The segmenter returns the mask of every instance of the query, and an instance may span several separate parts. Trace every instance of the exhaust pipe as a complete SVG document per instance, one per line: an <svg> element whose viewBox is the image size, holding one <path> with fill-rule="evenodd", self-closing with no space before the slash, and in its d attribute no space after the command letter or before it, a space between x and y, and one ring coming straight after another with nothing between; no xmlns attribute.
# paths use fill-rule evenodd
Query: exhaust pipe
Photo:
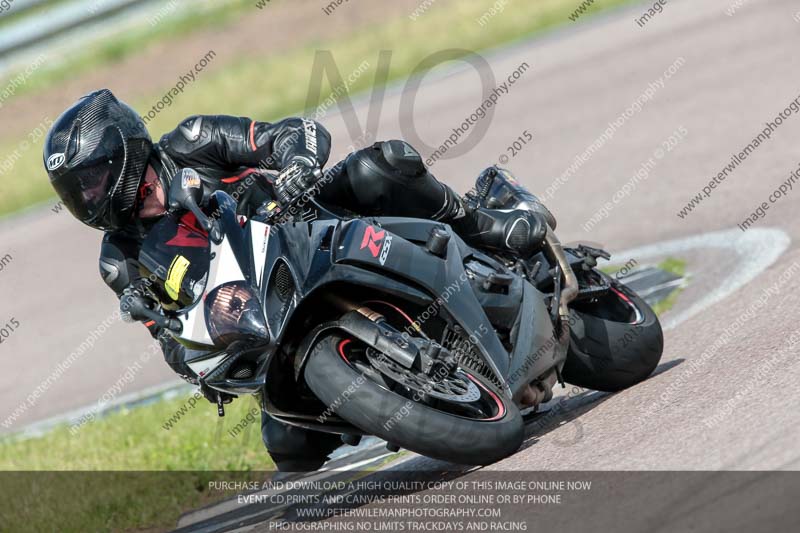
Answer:
<svg viewBox="0 0 800 533"><path fill-rule="evenodd" d="M564 284L562 288L559 304L559 314L561 321L561 335L560 340L566 349L569 338L569 305L575 298L579 291L577 278L568 262L561 243L552 229L548 226L545 241L546 246L551 255L551 259L559 265L563 276L563 280Z"/></svg>

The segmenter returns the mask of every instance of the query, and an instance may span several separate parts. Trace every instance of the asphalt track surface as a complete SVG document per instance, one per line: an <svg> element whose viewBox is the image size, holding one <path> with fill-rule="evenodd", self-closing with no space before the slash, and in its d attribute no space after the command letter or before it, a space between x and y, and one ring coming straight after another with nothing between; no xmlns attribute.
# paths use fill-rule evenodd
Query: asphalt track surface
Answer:
<svg viewBox="0 0 800 533"><path fill-rule="evenodd" d="M789 118L685 219L676 214L800 93L799 24L792 19L798 5L788 0L750 0L733 16L726 16L727 0L684 1L673 1L642 29L633 20L647 9L643 3L508 49L484 55L499 82L525 61L532 67L502 96L479 145L459 157L435 163L434 174L461 190L467 190L480 169L494 162L527 129L535 139L507 164L532 191L542 194L567 167L681 57L683 66L546 200L558 219L562 241L597 241L616 251L735 228L799 166L800 117ZM583 392L568 400L562 414L549 424L530 426L528 441L519 453L489 468L500 470L739 469L798 469L799 370L796 347L785 348L796 327L798 300L798 223L793 215L798 201L792 192L772 205L755 228L778 228L779 232L750 233L750 245L762 235L773 244L752 249L769 257L741 286L667 330L665 355L655 376L632 389L613 395ZM0 228L0 241L14 259L0 271L0 323L15 317L21 326L0 347L6 371L0 375L0 421L4 420L118 305L97 276L98 235L63 215L44 210L5 221ZM145 329L117 322L15 421L12 428L96 401L148 347ZM426 77L417 95L414 117L417 131L429 145L438 145L481 104L481 84L474 69L459 67ZM679 313L719 288L722 279L745 260L736 249L738 232L722 234L732 247L693 247L684 254L693 281L671 313ZM674 131L684 127L687 134L590 233L580 227L628 181ZM388 92L382 107L377 138L405 137L398 118L403 86ZM128 392L172 379L169 369L156 356L141 367ZM340 153L353 137L339 114L325 118ZM445 469L444 464L420 458L412 459L414 469ZM365 123L368 101L354 102L360 122ZM756 312L741 320L742 313L756 306ZM721 339L713 353L703 351Z"/></svg>

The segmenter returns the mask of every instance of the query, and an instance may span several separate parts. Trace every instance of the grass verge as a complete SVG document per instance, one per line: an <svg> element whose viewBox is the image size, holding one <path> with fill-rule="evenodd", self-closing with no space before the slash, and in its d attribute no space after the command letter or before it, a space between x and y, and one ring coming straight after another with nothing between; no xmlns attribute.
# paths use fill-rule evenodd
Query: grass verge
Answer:
<svg viewBox="0 0 800 533"><path fill-rule="evenodd" d="M257 419L233 437L229 432L248 415L249 410L258 409L254 400L242 397L226 407L226 417L217 417L216 407L203 398L198 399L193 407L186 403L192 398L182 397L157 402L131 410L122 410L83 425L73 433L66 427L61 427L41 437L23 440L7 437L0 442L0 470L79 470L102 471L111 470L134 471L165 470L261 470L273 468L261 442L259 411L249 418Z"/></svg>
<svg viewBox="0 0 800 533"><path fill-rule="evenodd" d="M657 265L657 268L683 278L685 278L687 262L681 259L675 258L667 258ZM678 297L684 289L681 287L677 287L664 299L656 303L652 308L656 315L661 316L672 308L675 304ZM619 272L619 266L605 266L600 268L601 271L612 276ZM624 283L624 277L620 280Z"/></svg>
<svg viewBox="0 0 800 533"><path fill-rule="evenodd" d="M153 137L170 130L184 117L198 113L218 114L225 113L256 117L261 120L274 120L306 109L310 73L317 50L330 50L343 77L355 72L365 60L370 65L349 88L350 93L367 90L374 86L379 50L392 50L388 81L402 79L410 75L423 59L440 50L455 49L478 51L519 40L546 29L569 23L568 16L574 9L575 0L538 0L534 2L520 2L494 16L482 27L477 21L487 12L486 0L441 0L413 22L405 16L341 38L310 43L279 55L263 58L246 58L234 63L215 65L149 124ZM25 146L6 142L0 146L0 168L4 168L3 161L10 158L12 170L3 172L0 190L0 215L7 214L53 197L41 160L42 139L32 135ZM125 53L134 48L128 41L121 41L119 51L109 50L94 52L94 59L80 61L88 67L95 61ZM144 114L163 96L161 92L132 103ZM600 0L592 7L595 12L629 2L631 0ZM334 93L334 88L323 86L322 100ZM264 98L252 98L255 91ZM497 73L498 79L509 73ZM339 149L347 144L339 140ZM46 82L53 84L55 77ZM187 71L193 66L187 63Z"/></svg>
<svg viewBox="0 0 800 533"><path fill-rule="evenodd" d="M227 406L225 418L218 418L215 407L202 397L190 408L190 397L182 397L161 401L131 410L122 410L84 425L73 435L67 427L60 427L41 437L23 440L5 438L0 443L0 498L17 504L0 507L0 529L12 531L116 531L156 527L173 528L181 513L219 498L220 494L209 495L208 482L215 479L231 479L227 472L238 472L234 479L261 478L274 467L261 442L260 413L253 398L241 398ZM241 423L239 432L234 430Z"/></svg>
<svg viewBox="0 0 800 533"><path fill-rule="evenodd" d="M679 296L683 291L684 287L677 287L663 300L657 303L653 307L653 311L659 316L661 316L672 308L675 304ZM686 274L686 269L687 263L683 260L675 258L668 258L658 265L658 268L684 278Z"/></svg>

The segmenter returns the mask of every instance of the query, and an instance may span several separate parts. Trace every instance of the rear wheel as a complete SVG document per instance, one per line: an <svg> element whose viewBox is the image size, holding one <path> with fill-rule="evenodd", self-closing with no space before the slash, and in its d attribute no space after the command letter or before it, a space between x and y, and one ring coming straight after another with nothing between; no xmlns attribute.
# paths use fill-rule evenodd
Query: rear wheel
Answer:
<svg viewBox="0 0 800 533"><path fill-rule="evenodd" d="M565 381L589 389L612 392L624 389L643 381L653 372L660 360L663 350L663 335L658 318L648 304L623 284L603 275L612 286L605 294L588 302L577 302L571 312L571 336L568 354L562 373Z"/></svg>
<svg viewBox="0 0 800 533"><path fill-rule="evenodd" d="M513 454L521 445L523 438L523 422L519 411L513 403L484 382L484 378L460 369L436 381L421 372L404 368L359 341L334 333L326 336L317 343L307 363L304 377L312 391L339 416L363 430L396 445L430 457L461 464L486 465Z"/></svg>

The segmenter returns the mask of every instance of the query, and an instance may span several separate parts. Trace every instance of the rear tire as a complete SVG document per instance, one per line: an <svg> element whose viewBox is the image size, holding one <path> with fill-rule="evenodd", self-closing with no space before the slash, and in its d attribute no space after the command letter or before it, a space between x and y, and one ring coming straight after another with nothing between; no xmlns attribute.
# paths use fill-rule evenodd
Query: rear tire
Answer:
<svg viewBox="0 0 800 533"><path fill-rule="evenodd" d="M524 438L523 420L518 409L510 400L491 392L503 406L503 414L498 420L479 420L453 415L411 400L380 385L351 366L343 354L339 354L340 342L347 340L339 334L329 334L316 344L305 368L305 381L321 401L342 418L366 432L379 437L390 443L430 457L445 461L471 465L487 465L517 452Z"/></svg>
<svg viewBox="0 0 800 533"><path fill-rule="evenodd" d="M615 392L632 386L649 377L660 361L663 350L663 334L658 318L648 304L631 290L618 282L612 281L612 291L608 293L638 310L637 321L633 323L620 320L603 308L603 299L596 303L594 308L587 306L571 310L572 325L569 351L562 373L565 381L586 388L600 391Z"/></svg>

